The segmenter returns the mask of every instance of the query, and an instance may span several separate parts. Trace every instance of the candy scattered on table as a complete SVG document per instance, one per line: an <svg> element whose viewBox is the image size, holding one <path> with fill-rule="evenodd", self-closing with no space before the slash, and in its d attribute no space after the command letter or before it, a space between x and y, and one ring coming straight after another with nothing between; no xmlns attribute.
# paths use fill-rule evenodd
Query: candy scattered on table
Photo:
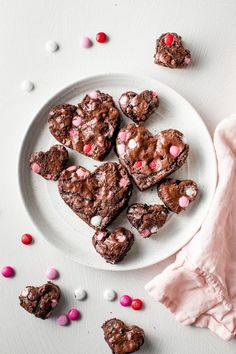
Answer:
<svg viewBox="0 0 236 354"><path fill-rule="evenodd" d="M65 315L62 315L58 316L56 320L57 324L61 326L65 326L69 324L69 320L67 316Z"/></svg>
<svg viewBox="0 0 236 354"><path fill-rule="evenodd" d="M21 242L26 245L28 245L32 243L33 239L32 235L30 234L23 234L21 237Z"/></svg>
<svg viewBox="0 0 236 354"><path fill-rule="evenodd" d="M74 290L74 295L75 299L80 301L84 300L87 296L87 294L86 290L79 288Z"/></svg>
<svg viewBox="0 0 236 354"><path fill-rule="evenodd" d="M131 297L128 295L122 295L120 298L120 304L125 307L127 307L131 305L132 301Z"/></svg>
<svg viewBox="0 0 236 354"><path fill-rule="evenodd" d="M49 280L53 280L59 277L59 273L58 270L52 267L48 269L46 273L46 275Z"/></svg>
<svg viewBox="0 0 236 354"><path fill-rule="evenodd" d="M83 37L82 41L81 42L81 46L84 48L89 48L93 45L92 40L88 37Z"/></svg>
<svg viewBox="0 0 236 354"><path fill-rule="evenodd" d="M132 309L136 310L140 310L142 308L143 304L142 300L138 299L133 299L131 303L131 305Z"/></svg>
<svg viewBox="0 0 236 354"><path fill-rule="evenodd" d="M101 32L97 33L96 37L96 41L100 43L102 43L106 42L107 38L107 36L104 32Z"/></svg>
<svg viewBox="0 0 236 354"><path fill-rule="evenodd" d="M80 317L80 312L75 308L73 308L69 310L67 314L67 316L69 319L69 320L73 321L79 319Z"/></svg>
<svg viewBox="0 0 236 354"><path fill-rule="evenodd" d="M45 45L45 47L46 51L51 52L52 52L52 53L57 51L59 48L59 44L57 42L50 40L51 41L47 41Z"/></svg>
<svg viewBox="0 0 236 354"><path fill-rule="evenodd" d="M4 266L1 271L2 276L6 278L12 277L14 274L14 269L10 266Z"/></svg>
<svg viewBox="0 0 236 354"><path fill-rule="evenodd" d="M117 295L115 291L111 289L108 289L104 291L103 295L105 300L110 301L114 301L116 299Z"/></svg>
<svg viewBox="0 0 236 354"><path fill-rule="evenodd" d="M34 83L28 80L24 80L21 84L21 89L25 92L30 92L35 88Z"/></svg>

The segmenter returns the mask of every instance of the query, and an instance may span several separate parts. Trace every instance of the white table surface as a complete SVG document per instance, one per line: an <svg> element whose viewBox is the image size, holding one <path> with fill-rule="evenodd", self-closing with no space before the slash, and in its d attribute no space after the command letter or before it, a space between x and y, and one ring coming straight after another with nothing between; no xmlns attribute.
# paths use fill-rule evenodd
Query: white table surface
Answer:
<svg viewBox="0 0 236 354"><path fill-rule="evenodd" d="M17 161L22 138L33 116L45 101L58 90L70 83L86 76L106 72L117 72L138 73L151 76L169 85L180 93L194 105L202 116L212 134L218 122L236 109L236 4L235 0L152 0L146 1L142 0L84 0L39 0L0 0L0 43L1 47L0 66L1 147L0 248L0 266L11 263L17 271L13 279L0 278L0 354L58 354L63 353L78 354L108 354L109 350L103 339L100 327L103 321L114 316L143 327L146 333L146 342L140 354L210 354L217 353L232 354L236 352L235 341L225 343L209 331L180 325L166 309L148 296L142 287L148 281L174 259L173 257L158 265L143 270L124 273L113 273L90 269L75 263L65 257L41 238L24 209L17 185ZM59 269L61 275L58 281L64 295L56 314L77 305L83 315L81 320L65 328L57 326L54 318L44 321L34 318L21 309L18 303L18 294L25 285L45 283L45 270L52 265ZM192 53L193 63L187 70L169 70L153 64L153 56L156 37L166 31L175 31L182 35ZM103 291L107 288L114 288L119 294L127 293L145 300L145 310L138 312L121 307L118 302L110 303L103 300ZM111 40L105 45L95 44L90 50L80 48L81 37L85 35L94 37L99 30L109 34ZM73 298L73 290L76 286L87 289L89 296L85 302L76 303ZM19 243L20 235L26 232L32 233L36 239L34 245L27 247ZM52 39L58 41L61 50L53 54L47 53L44 48L46 41ZM36 86L33 92L26 94L19 89L21 81L27 79L32 80Z"/></svg>

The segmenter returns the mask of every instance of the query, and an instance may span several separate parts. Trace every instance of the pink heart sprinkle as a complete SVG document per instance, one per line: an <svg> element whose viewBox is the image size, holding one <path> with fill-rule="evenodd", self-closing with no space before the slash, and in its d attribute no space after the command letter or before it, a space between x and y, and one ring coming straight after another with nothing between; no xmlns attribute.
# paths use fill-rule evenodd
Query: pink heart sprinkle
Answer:
<svg viewBox="0 0 236 354"><path fill-rule="evenodd" d="M75 129L71 128L69 131L70 138L71 137L73 137L76 133Z"/></svg>
<svg viewBox="0 0 236 354"><path fill-rule="evenodd" d="M128 180L126 178L122 177L119 182L119 186L121 187L125 187L127 184Z"/></svg>
<svg viewBox="0 0 236 354"><path fill-rule="evenodd" d="M140 234L143 238L144 236L144 238L149 236L150 235L150 231L147 229L145 229L141 231Z"/></svg>
<svg viewBox="0 0 236 354"><path fill-rule="evenodd" d="M32 171L38 174L40 171L40 167L37 163L33 163L31 167Z"/></svg>
<svg viewBox="0 0 236 354"><path fill-rule="evenodd" d="M74 117L72 122L75 127L77 127L81 125L82 123L82 118L78 116L77 116L75 117Z"/></svg>
<svg viewBox="0 0 236 354"><path fill-rule="evenodd" d="M69 167L68 166L67 171L75 171L77 168L77 166L73 165Z"/></svg>
<svg viewBox="0 0 236 354"><path fill-rule="evenodd" d="M180 154L180 150L177 146L173 145L172 144L169 151L172 156L176 157Z"/></svg>
<svg viewBox="0 0 236 354"><path fill-rule="evenodd" d="M93 91L89 93L89 97L92 99L97 99L98 97L98 95L97 91Z"/></svg>
<svg viewBox="0 0 236 354"><path fill-rule="evenodd" d="M186 208L189 204L189 199L185 196L183 196L179 198L179 206L182 208Z"/></svg>
<svg viewBox="0 0 236 354"><path fill-rule="evenodd" d="M84 176L85 174L84 170L81 168L79 168L76 172L77 176L80 177Z"/></svg>
<svg viewBox="0 0 236 354"><path fill-rule="evenodd" d="M126 142L127 138L127 132L125 131L121 131L123 132L120 132L118 136L121 142Z"/></svg>

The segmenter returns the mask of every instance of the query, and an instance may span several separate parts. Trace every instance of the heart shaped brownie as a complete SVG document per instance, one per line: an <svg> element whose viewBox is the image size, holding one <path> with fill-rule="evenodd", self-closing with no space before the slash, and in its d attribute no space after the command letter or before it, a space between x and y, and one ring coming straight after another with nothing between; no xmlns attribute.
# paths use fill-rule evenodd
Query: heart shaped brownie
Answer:
<svg viewBox="0 0 236 354"><path fill-rule="evenodd" d="M185 67L189 65L191 61L191 55L189 50L185 49L182 43L182 37L174 33L166 33L161 35L159 39L157 39L156 44L156 52L154 56L155 60L155 63L164 66L171 68L181 68Z"/></svg>
<svg viewBox="0 0 236 354"><path fill-rule="evenodd" d="M128 172L132 177L138 188L142 191L155 184L175 171L183 165L187 158L188 154L189 146L185 143L185 139L182 133L174 129L170 129L160 132L155 136L142 126L137 126L133 124L129 124L121 129L118 135L117 140L116 150L122 165L125 166Z"/></svg>
<svg viewBox="0 0 236 354"><path fill-rule="evenodd" d="M92 173L80 166L72 166L63 171L59 179L58 186L60 194L67 205L82 219L89 225L95 229L101 229L107 226L127 204L132 192L132 184L126 171L120 164L109 162L101 165Z"/></svg>
<svg viewBox="0 0 236 354"><path fill-rule="evenodd" d="M122 94L119 100L119 104L122 111L127 117L131 118L134 122L138 123L146 121L153 112L158 108L159 104L159 100L156 92L148 90L146 90L138 94L131 91L126 92Z"/></svg>
<svg viewBox="0 0 236 354"><path fill-rule="evenodd" d="M65 167L68 160L68 153L64 146L58 144L53 146L46 152L36 152L31 155L30 162L30 166L33 172L37 173L43 177L48 180L54 180L54 181L58 179L61 172Z"/></svg>
<svg viewBox="0 0 236 354"><path fill-rule="evenodd" d="M168 215L168 210L162 205L150 205L137 203L133 204L128 208L127 215L129 221L138 231L142 237L146 238L157 232L165 223Z"/></svg>
<svg viewBox="0 0 236 354"><path fill-rule="evenodd" d="M120 115L111 96L96 90L85 96L81 103L77 105L63 104L53 107L49 114L48 121L50 132L59 142L66 146L90 157L96 160L101 160L110 152L117 131L120 123Z"/></svg>
<svg viewBox="0 0 236 354"><path fill-rule="evenodd" d="M169 209L173 212L177 214L186 209L190 203L196 199L198 193L198 189L197 185L194 181L190 180L182 180L182 181L171 178L168 178L159 185L157 189L158 195L167 207Z"/></svg>
<svg viewBox="0 0 236 354"><path fill-rule="evenodd" d="M57 305L60 299L60 288L56 285L51 282L50 282L38 287L28 286L22 291L20 297L19 295L20 304L25 310L39 318L44 319L49 318L53 310Z"/></svg>
<svg viewBox="0 0 236 354"><path fill-rule="evenodd" d="M104 332L104 336L105 340L111 349L113 354L124 354L133 353L139 350L142 345L143 345L144 341L144 330L137 326L128 326L122 321L118 319L114 318L106 321L102 326Z"/></svg>
<svg viewBox="0 0 236 354"><path fill-rule="evenodd" d="M100 230L95 233L92 239L92 242L95 249L108 263L114 264L120 262L125 256L132 246L134 242L134 237L132 233L123 227L120 227L111 232L107 230Z"/></svg>

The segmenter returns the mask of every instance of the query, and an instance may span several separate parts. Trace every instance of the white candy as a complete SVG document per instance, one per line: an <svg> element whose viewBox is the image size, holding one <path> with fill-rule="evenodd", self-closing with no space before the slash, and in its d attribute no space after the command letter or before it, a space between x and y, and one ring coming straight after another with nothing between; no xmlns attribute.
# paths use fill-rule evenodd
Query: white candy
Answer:
<svg viewBox="0 0 236 354"><path fill-rule="evenodd" d="M49 52L54 52L58 50L59 48L59 46L57 42L53 41L48 41L45 45L45 49Z"/></svg>
<svg viewBox="0 0 236 354"><path fill-rule="evenodd" d="M135 140L134 139L130 139L128 143L128 146L130 149L134 149L136 146L137 145Z"/></svg>
<svg viewBox="0 0 236 354"><path fill-rule="evenodd" d="M33 90L34 89L34 85L33 82L26 80L24 80L21 84L21 89L26 92L29 92Z"/></svg>
<svg viewBox="0 0 236 354"><path fill-rule="evenodd" d="M102 218L100 215L95 215L97 216L93 216L90 221L93 226L99 226L101 224Z"/></svg>
<svg viewBox="0 0 236 354"><path fill-rule="evenodd" d="M192 196L195 194L195 190L192 186L189 186L185 189L185 193L186 195L191 197Z"/></svg>
<svg viewBox="0 0 236 354"><path fill-rule="evenodd" d="M75 289L74 291L74 295L75 299L80 301L84 300L87 296L87 292L83 289L77 288L79 289Z"/></svg>
<svg viewBox="0 0 236 354"><path fill-rule="evenodd" d="M115 291L111 289L108 289L104 291L103 295L105 300L110 301L114 301L116 299L117 295Z"/></svg>

